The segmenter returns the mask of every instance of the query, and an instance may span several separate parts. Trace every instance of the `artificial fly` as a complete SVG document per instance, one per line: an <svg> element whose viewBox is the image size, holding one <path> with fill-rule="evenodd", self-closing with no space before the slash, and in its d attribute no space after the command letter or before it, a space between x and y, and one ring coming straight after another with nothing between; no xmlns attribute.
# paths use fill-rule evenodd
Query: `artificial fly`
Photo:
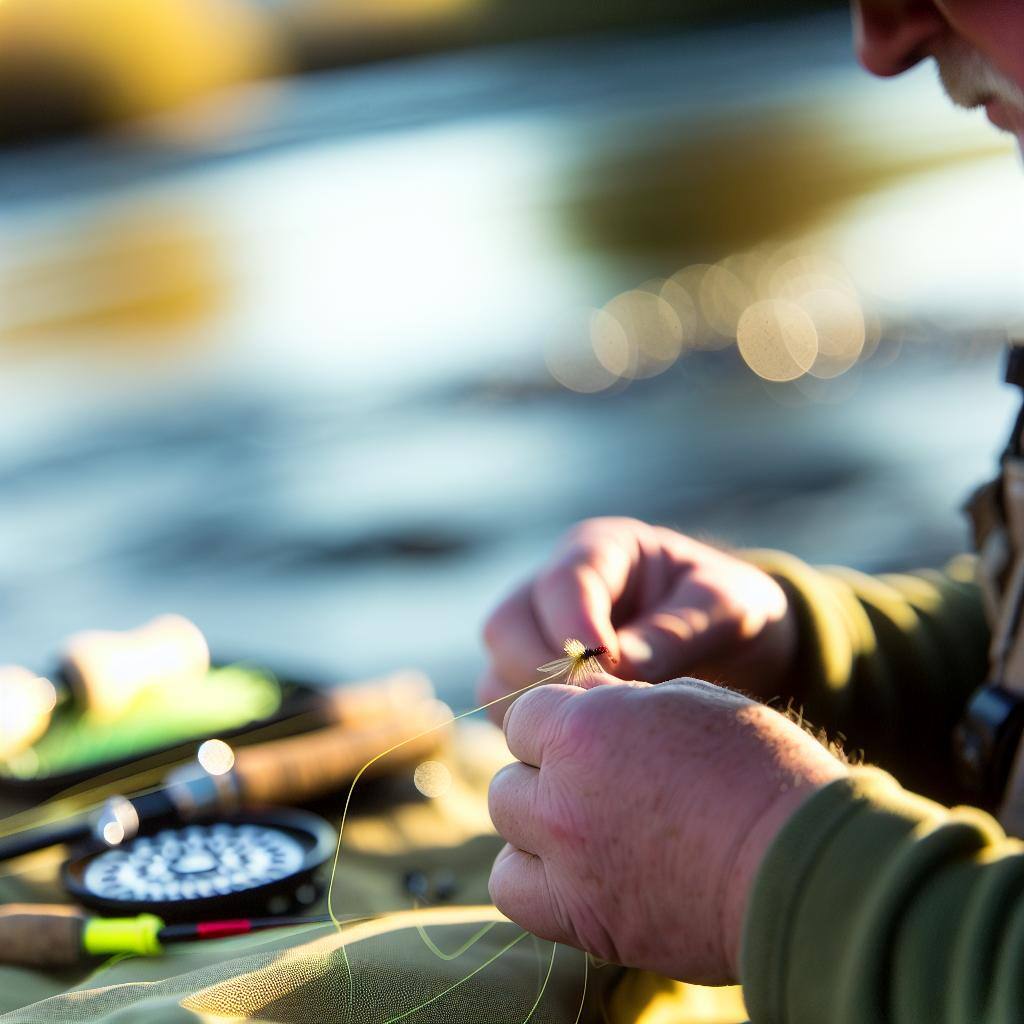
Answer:
<svg viewBox="0 0 1024 1024"><path fill-rule="evenodd" d="M578 639L570 638L565 640L563 647L564 656L539 667L537 671L551 674L554 679L564 675L569 685L580 685L580 681L586 676L599 675L604 671L599 659L608 654L608 648L604 645L594 648L588 648Z"/></svg>

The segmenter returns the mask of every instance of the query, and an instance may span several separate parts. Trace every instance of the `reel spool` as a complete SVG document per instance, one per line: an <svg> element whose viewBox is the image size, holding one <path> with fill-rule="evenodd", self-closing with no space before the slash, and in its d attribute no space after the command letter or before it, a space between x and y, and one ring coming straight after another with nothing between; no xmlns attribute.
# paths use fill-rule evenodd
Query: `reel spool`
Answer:
<svg viewBox="0 0 1024 1024"><path fill-rule="evenodd" d="M76 901L109 916L127 916L148 911L167 921L188 921L229 916L280 915L311 905L323 891L328 863L335 853L336 833L326 821L310 813L290 809L230 815L141 834L117 847L94 850L68 860L61 869L65 888Z"/></svg>

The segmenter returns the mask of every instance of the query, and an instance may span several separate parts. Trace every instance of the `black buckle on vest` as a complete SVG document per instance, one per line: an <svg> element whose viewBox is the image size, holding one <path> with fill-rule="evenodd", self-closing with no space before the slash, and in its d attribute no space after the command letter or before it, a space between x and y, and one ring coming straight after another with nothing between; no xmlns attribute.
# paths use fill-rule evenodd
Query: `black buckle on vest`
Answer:
<svg viewBox="0 0 1024 1024"><path fill-rule="evenodd" d="M1008 347L1005 376L1006 382L1024 389L1024 344L1014 343ZM1024 435L1024 401L1019 412L1003 457L1014 457L1022 454L1022 435Z"/></svg>
<svg viewBox="0 0 1024 1024"><path fill-rule="evenodd" d="M1006 382L1024 388L1024 342L1017 342L1009 345L1008 349L1005 376Z"/></svg>
<svg viewBox="0 0 1024 1024"><path fill-rule="evenodd" d="M996 683L987 683L975 691L968 704L963 717L954 732L954 743L961 781L982 806L995 809L1001 801L1024 729L1024 698L1008 691Z"/></svg>

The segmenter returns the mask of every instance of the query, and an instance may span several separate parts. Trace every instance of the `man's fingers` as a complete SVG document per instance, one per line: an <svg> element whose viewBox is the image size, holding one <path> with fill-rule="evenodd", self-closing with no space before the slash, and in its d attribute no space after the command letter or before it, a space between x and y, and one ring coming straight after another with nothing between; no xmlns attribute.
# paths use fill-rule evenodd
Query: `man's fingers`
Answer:
<svg viewBox="0 0 1024 1024"><path fill-rule="evenodd" d="M528 691L517 699L509 708L504 717L503 727L510 752L519 760L535 767L540 767L545 750L558 735L566 705L571 701L580 698L584 692L581 688L563 684L545 684Z"/></svg>
<svg viewBox="0 0 1024 1024"><path fill-rule="evenodd" d="M496 677L504 681L505 692L526 686L538 678L537 667L550 661L560 653L561 645L553 646L545 637L537 621L532 602L532 584L527 583L518 588L497 607L484 626L484 638L493 661L492 670Z"/></svg>
<svg viewBox="0 0 1024 1024"><path fill-rule="evenodd" d="M734 619L723 618L719 597L700 583L686 579L681 582L667 598L656 607L636 618L618 631L621 661L616 671L624 677L641 679L656 683L684 674L694 672L703 662L716 654L728 633L735 632L736 627Z"/></svg>
<svg viewBox="0 0 1024 1024"><path fill-rule="evenodd" d="M506 841L521 850L537 855L544 852L545 836L536 812L539 786L539 770L519 762L515 762L500 769L493 778L488 793L488 809L496 830Z"/></svg>
<svg viewBox="0 0 1024 1024"><path fill-rule="evenodd" d="M578 689L584 690L588 690L603 686L623 685L631 682L602 671L596 674L587 674L577 677L574 681L572 685Z"/></svg>
<svg viewBox="0 0 1024 1024"><path fill-rule="evenodd" d="M612 665L618 661L618 642L611 619L614 591L600 568L607 555L583 545L574 545L552 566L539 576L533 587L533 600L539 625L549 643L560 649L567 638L579 639L587 648L608 647L608 660ZM613 574L629 572L625 563L620 569L611 569Z"/></svg>
<svg viewBox="0 0 1024 1024"><path fill-rule="evenodd" d="M505 846L497 857L490 876L489 891L491 898L498 910L525 930L545 939L575 944L575 940L558 922L543 862L540 858L510 846Z"/></svg>

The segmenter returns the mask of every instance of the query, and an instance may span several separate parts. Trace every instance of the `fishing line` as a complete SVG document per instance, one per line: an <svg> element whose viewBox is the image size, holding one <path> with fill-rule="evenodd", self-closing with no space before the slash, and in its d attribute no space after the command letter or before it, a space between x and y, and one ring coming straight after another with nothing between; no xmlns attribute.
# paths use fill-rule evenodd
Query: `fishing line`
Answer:
<svg viewBox="0 0 1024 1024"><path fill-rule="evenodd" d="M472 715L515 697L539 685L553 681L566 673L561 670L484 704L454 716L450 719L421 731L381 751L368 761L358 770L349 787L338 827L338 837L328 890L328 913L333 917L333 896L334 882L340 861L341 846L351 800L355 788L362 776L373 764L404 746Z"/></svg>
<svg viewBox="0 0 1024 1024"><path fill-rule="evenodd" d="M446 954L436 945L419 922L415 924L416 929L427 948L441 960L448 961L456 959L469 949L488 932L501 922L494 921L488 923L470 937L465 943L452 953ZM418 906L413 908L419 910Z"/></svg>
<svg viewBox="0 0 1024 1024"><path fill-rule="evenodd" d="M590 956L588 952L583 951L584 962L583 983L580 1004L576 1017L573 1024L579 1024L582 1017L586 996L588 984L588 972Z"/></svg>
<svg viewBox="0 0 1024 1024"><path fill-rule="evenodd" d="M360 768L349 787L338 828L338 838L327 891L327 911L341 933L340 922L336 921L333 906L334 884L339 865L344 829L353 792L361 777L374 763L405 745L458 721L517 696L536 686L552 681L565 674L564 669L547 676L478 707L454 716L450 720L431 727L381 751ZM344 941L342 940L340 950L346 973L348 992L348 1020L352 1022L354 1007L354 981Z"/></svg>
<svg viewBox="0 0 1024 1024"><path fill-rule="evenodd" d="M413 735L381 751L360 768L350 784L343 807L338 829L336 848L327 889L327 910L340 935L342 928L333 908L334 885L340 862L344 830L353 793L361 777L373 764L402 747L465 718L517 697L538 686L565 677L574 685L584 676L602 671L599 658L608 652L606 648L589 649L578 640L570 638L564 642L564 657L542 665L539 671L549 671L549 674L520 688ZM385 1024L394 1024L458 987L485 967L491 964L529 933L524 931L519 937L475 969L463 979L419 1006L385 1022ZM354 978L343 938L339 947L345 969L348 993L348 1021L353 1021L354 1003ZM417 930L428 948L443 959L455 959L444 956L418 924ZM545 981L537 1000L527 1017L526 1022L533 1015L546 987L553 966L555 945ZM459 952L464 953L489 931L489 926L473 936Z"/></svg>
<svg viewBox="0 0 1024 1024"><path fill-rule="evenodd" d="M387 1020L382 1024L396 1024L401 1021L451 992L468 981L478 973L493 963L522 940L531 934L524 931L478 966L466 976L434 996L420 1004L398 1015Z"/></svg>
<svg viewBox="0 0 1024 1024"><path fill-rule="evenodd" d="M547 988L553 968L555 956L558 948L557 943L552 943L552 948L551 957L548 965L548 969L535 1001L522 1024L527 1024L539 1005Z"/></svg>
<svg viewBox="0 0 1024 1024"><path fill-rule="evenodd" d="M585 649L578 641L565 641L566 658L542 667L548 674L498 698L437 723L386 747L361 766L349 785L336 837L323 820L317 828L299 821L300 812L280 812L281 821L242 820L236 826L226 820L209 826L200 823L165 830L152 837L140 836L114 851L95 853L65 865L64 878L81 903L119 912L142 900L166 916L176 916L178 894L193 902L228 903L237 898L226 891L241 887L236 877L208 880L203 876L217 851L238 849L236 868L266 875L255 878L256 886L280 902L278 890L313 878L320 865L330 865L327 893L328 920L310 925L329 924L336 930L348 985L348 1019L354 1021L355 981L342 927L370 917L340 918L333 909L334 884L339 869L344 829L355 788L370 767L390 754L457 721L517 697L535 687L567 676L572 683L580 679L583 662L589 669L601 651ZM125 771L115 769L86 786L80 785L47 801L42 807L0 823L0 837L21 831L10 824L43 818L117 784ZM429 999L384 1023L395 1024L459 988L531 934L525 930L463 977ZM488 921L451 953L443 951L414 916L413 924L425 948L441 961L454 961L478 943L501 921ZM545 973L538 962L537 995L522 1024L527 1024L534 1016L550 983L557 947L554 943ZM146 780L177 759L164 752L147 760ZM90 975L93 979L125 958L117 954ZM182 925L171 926L168 941L183 941ZM583 1002L586 997L588 964L584 963ZM152 794L160 785L134 791ZM300 903L312 897L297 894Z"/></svg>

